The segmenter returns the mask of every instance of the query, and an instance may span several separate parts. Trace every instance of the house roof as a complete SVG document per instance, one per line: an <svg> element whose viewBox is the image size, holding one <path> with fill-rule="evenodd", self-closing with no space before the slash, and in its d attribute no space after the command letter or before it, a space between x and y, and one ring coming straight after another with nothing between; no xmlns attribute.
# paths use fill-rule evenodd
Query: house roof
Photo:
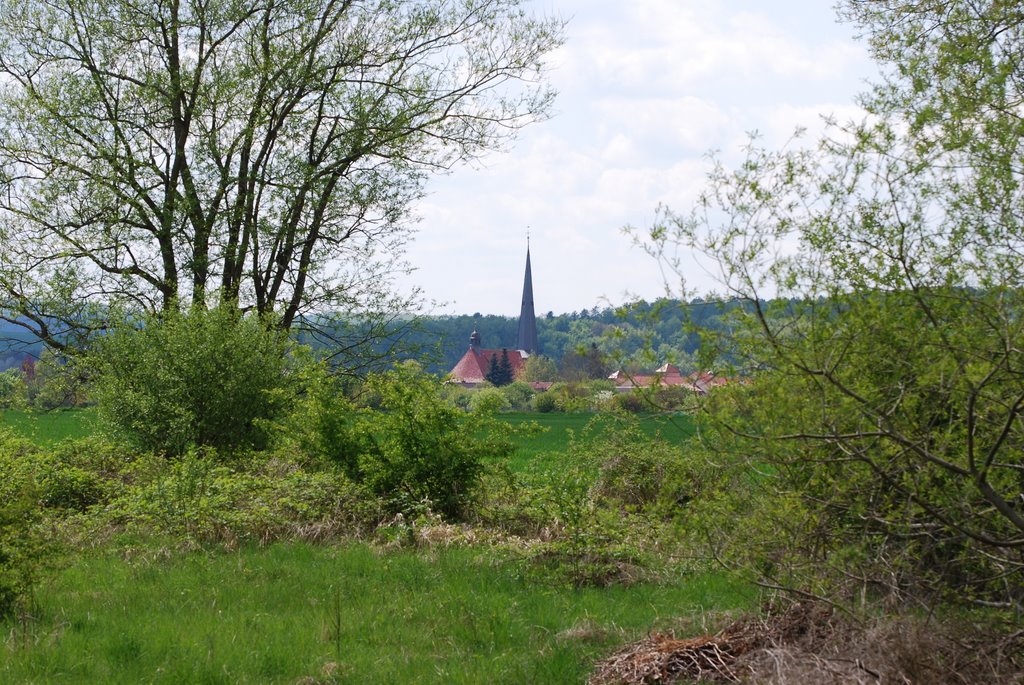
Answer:
<svg viewBox="0 0 1024 685"><path fill-rule="evenodd" d="M500 349L485 349L472 345L451 371L450 375L454 381L465 383L483 383L490 366L491 357L496 357L500 363L502 352L507 351L514 378L524 366L525 360L528 356L524 351L504 348Z"/></svg>
<svg viewBox="0 0 1024 685"><path fill-rule="evenodd" d="M615 382L617 390L624 391L639 387L647 387L657 384L661 386L682 386L698 394L705 394L712 388L727 384L729 379L715 375L709 371L695 372L683 376L678 368L670 364L666 364L658 369L652 374L638 374L630 375L617 371L608 377Z"/></svg>

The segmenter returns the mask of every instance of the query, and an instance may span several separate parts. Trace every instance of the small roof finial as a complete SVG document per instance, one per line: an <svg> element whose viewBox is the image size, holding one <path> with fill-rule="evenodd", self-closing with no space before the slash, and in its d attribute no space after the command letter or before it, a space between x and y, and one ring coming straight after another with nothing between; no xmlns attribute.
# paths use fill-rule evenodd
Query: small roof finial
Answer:
<svg viewBox="0 0 1024 685"><path fill-rule="evenodd" d="M528 248L529 248L530 236L530 227L528 224L526 232L527 244Z"/></svg>

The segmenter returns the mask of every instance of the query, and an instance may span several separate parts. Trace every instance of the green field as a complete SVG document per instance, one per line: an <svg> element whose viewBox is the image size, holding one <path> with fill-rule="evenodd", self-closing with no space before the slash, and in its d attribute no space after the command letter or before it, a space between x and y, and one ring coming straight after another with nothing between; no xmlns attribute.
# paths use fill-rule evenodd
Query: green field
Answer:
<svg viewBox="0 0 1024 685"><path fill-rule="evenodd" d="M607 415L584 413L541 413L511 412L498 415L501 419L516 427L535 422L540 426L540 430L530 435L516 436L516 451L509 466L515 471L538 468L543 469L545 464L553 461L553 455L567 450L573 436L585 436L589 425L592 432L614 429L615 420ZM85 437L97 431L97 418L94 408L46 411L7 410L0 412L0 426L8 427L17 434L28 438L41 445L51 445L64 439ZM659 415L642 417L639 423L648 435L661 434L665 439L683 441L693 434L692 420L684 415Z"/></svg>
<svg viewBox="0 0 1024 685"><path fill-rule="evenodd" d="M500 413L500 418L514 426L521 426L535 421L541 428L535 434L517 436L516 451L508 464L513 471L547 471L561 463L559 455L568 449L573 438L584 439L602 432L616 429L618 418L604 414L575 413ZM659 435L668 440L681 442L693 435L693 420L684 415L641 416L639 423L644 432L651 436Z"/></svg>
<svg viewBox="0 0 1024 685"><path fill-rule="evenodd" d="M440 538L420 537L415 543L378 532L361 539L317 546L292 540L266 546L187 542L125 528L97 513L94 530L85 519L67 519L68 531L81 525L35 593L36 607L30 615L0 624L0 683L583 683L598 658L654 629L700 632L716 613L753 608L757 593L715 573L664 563L638 581L602 587L577 587L564 576L537 569L548 554L566 554L564 546L537 556L539 539L505 540L499 533L461 528L438 526ZM541 429L516 435L517 451L509 465L515 471L536 475L558 470L574 440L620 428L616 418L581 414L509 414L500 416L515 427L536 421ZM51 412L3 412L3 425L45 447L63 439L87 436L97 430L94 409ZM685 417L647 417L640 420L642 431L682 441L693 432Z"/></svg>
<svg viewBox="0 0 1024 685"><path fill-rule="evenodd" d="M96 411L91 408L46 411L5 410L0 413L0 426L8 428L16 434L26 437L41 445L51 445L62 440L85 437L96 432Z"/></svg>
<svg viewBox="0 0 1024 685"><path fill-rule="evenodd" d="M746 608L753 597L714 575L685 578L674 584L588 589L540 586L519 578L514 563L498 563L494 554L469 548L381 552L361 544L327 547L291 543L231 552L200 552L164 557L156 546L130 549L119 554L85 554L40 591L40 618L25 628L14 626L0 660L0 683L296 683L380 683L582 683L594 661L616 645L641 636L653 627L671 628L669 617L701 617L706 607Z"/></svg>

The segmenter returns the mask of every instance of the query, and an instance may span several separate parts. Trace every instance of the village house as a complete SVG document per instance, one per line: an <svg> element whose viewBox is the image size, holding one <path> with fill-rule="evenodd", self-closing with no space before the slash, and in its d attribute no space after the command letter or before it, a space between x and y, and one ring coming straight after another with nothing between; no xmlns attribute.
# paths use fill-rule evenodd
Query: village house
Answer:
<svg viewBox="0 0 1024 685"><path fill-rule="evenodd" d="M667 363L660 367L652 374L630 374L620 371L615 371L608 378L616 383L616 392L626 392L634 389L659 385L663 387L683 387L699 395L704 395L713 388L723 385L728 382L726 378L718 376L709 371L694 372L689 374L683 375L678 367Z"/></svg>

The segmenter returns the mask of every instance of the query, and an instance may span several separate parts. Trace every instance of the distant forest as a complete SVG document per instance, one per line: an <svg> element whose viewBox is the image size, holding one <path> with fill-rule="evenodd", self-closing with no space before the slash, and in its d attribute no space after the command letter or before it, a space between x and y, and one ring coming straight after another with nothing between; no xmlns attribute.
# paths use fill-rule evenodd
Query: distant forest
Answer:
<svg viewBox="0 0 1024 685"><path fill-rule="evenodd" d="M696 301L661 300L653 303L641 302L618 308L598 308L562 314L538 313L537 320L540 353L560 364L566 355L583 354L596 347L610 369L647 370L669 361L687 370L696 370L699 366L696 356L700 343L700 331L722 330L722 315L738 304ZM442 374L448 372L468 349L470 334L475 330L480 334L483 348L515 348L518 326L518 317L477 314L470 315L423 317L417 329L409 332L406 341L423 347L424 353L421 358L429 371Z"/></svg>
<svg viewBox="0 0 1024 685"><path fill-rule="evenodd" d="M536 316L541 353L559 365L567 355L600 353L608 369L648 370L667 361L677 364L685 371L697 369L696 352L700 344L700 331L722 330L722 315L737 304L697 301L661 300L653 303L641 302L618 308L600 308L560 314L549 312ZM475 330L480 334L484 348L515 348L519 317L475 313L471 315L424 316L402 329L400 341L394 336L383 337L373 347L380 353L394 354L398 359L417 358L430 373L443 374L448 372L468 348L470 334ZM26 356L39 357L42 345L22 328L5 322L0 327L0 370L19 366Z"/></svg>

